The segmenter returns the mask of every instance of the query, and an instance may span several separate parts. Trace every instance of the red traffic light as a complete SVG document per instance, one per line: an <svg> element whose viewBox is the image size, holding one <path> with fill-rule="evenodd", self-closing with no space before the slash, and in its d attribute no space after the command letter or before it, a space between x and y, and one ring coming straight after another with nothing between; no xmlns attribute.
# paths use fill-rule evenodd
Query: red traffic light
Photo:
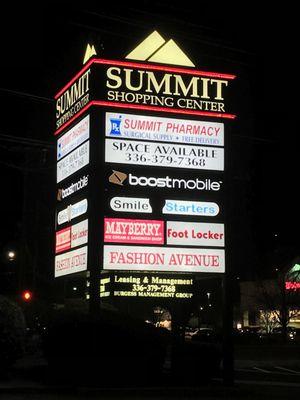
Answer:
<svg viewBox="0 0 300 400"><path fill-rule="evenodd" d="M22 299L27 302L29 302L32 298L32 292L28 290L24 290L22 293Z"/></svg>

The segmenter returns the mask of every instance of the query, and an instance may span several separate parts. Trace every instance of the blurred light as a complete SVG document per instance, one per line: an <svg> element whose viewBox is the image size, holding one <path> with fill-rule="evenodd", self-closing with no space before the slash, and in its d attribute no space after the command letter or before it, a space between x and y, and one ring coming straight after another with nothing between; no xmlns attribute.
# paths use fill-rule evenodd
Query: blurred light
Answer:
<svg viewBox="0 0 300 400"><path fill-rule="evenodd" d="M73 287L73 291L77 291L77 287Z"/></svg>
<svg viewBox="0 0 300 400"><path fill-rule="evenodd" d="M242 328L242 324L241 323L237 323L237 329L241 329Z"/></svg>
<svg viewBox="0 0 300 400"><path fill-rule="evenodd" d="M32 298L32 292L28 290L24 290L22 293L22 299L27 302L29 302Z"/></svg>
<svg viewBox="0 0 300 400"><path fill-rule="evenodd" d="M8 254L8 257L10 261L14 260L16 255L17 254L13 251L10 251L6 254Z"/></svg>

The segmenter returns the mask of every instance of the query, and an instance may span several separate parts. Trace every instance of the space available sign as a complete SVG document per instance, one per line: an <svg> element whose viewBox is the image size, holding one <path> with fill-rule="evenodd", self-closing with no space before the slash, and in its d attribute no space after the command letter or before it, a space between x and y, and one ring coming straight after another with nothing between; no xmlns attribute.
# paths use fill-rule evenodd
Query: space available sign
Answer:
<svg viewBox="0 0 300 400"><path fill-rule="evenodd" d="M106 124L105 126L106 136L144 140L168 142L177 142L181 143L217 146L224 146L224 124L222 123L178 119L139 115L126 114L106 113Z"/></svg>
<svg viewBox="0 0 300 400"><path fill-rule="evenodd" d="M186 215L201 216L212 217L218 215L219 211L219 207L216 203L212 202L204 202L190 201L176 200L166 199L165 204L162 211L163 214L180 215Z"/></svg>
<svg viewBox="0 0 300 400"><path fill-rule="evenodd" d="M68 227L57 232L56 233L56 241L55 252L58 253L80 246L87 243L88 239L88 219L80 222L74 225Z"/></svg>
<svg viewBox="0 0 300 400"><path fill-rule="evenodd" d="M88 203L87 199L84 199L74 204L70 204L69 206L62 210L58 212L57 219L58 226L59 225L68 222L77 217L86 213L88 207Z"/></svg>
<svg viewBox="0 0 300 400"><path fill-rule="evenodd" d="M173 221L167 221L167 245L180 245L201 246L224 247L224 224L214 223L201 223Z"/></svg>
<svg viewBox="0 0 300 400"><path fill-rule="evenodd" d="M104 218L104 241L106 242L150 244L164 244L164 221L150 220L128 219L110 218Z"/></svg>
<svg viewBox="0 0 300 400"><path fill-rule="evenodd" d="M63 276L66 275L83 271L87 270L87 262L88 250L87 245L78 249L73 250L69 252L58 255L55 258L55 277Z"/></svg>
<svg viewBox="0 0 300 400"><path fill-rule="evenodd" d="M152 213L152 208L151 206L148 198L123 197L113 197L110 201L110 206L114 211L119 212L129 212L148 213Z"/></svg>
<svg viewBox="0 0 300 400"><path fill-rule="evenodd" d="M224 171L224 148L171 144L167 144L136 141L130 141L119 139L112 139L108 138L105 142L105 161L115 163L141 165L163 167L183 168L194 169Z"/></svg>
<svg viewBox="0 0 300 400"><path fill-rule="evenodd" d="M77 147L88 139L89 139L90 127L90 116L88 115L85 117L73 127L69 130L62 136L58 139L57 144L57 160L59 160L75 149Z"/></svg>
<svg viewBox="0 0 300 400"><path fill-rule="evenodd" d="M108 270L158 271L177 272L206 273L223 273L225 270L225 254L223 249L210 249L188 248L160 247L130 246L114 245L104 245L103 269Z"/></svg>
<svg viewBox="0 0 300 400"><path fill-rule="evenodd" d="M64 158L57 163L57 183L63 180L79 170L85 166L89 164L89 141L87 141Z"/></svg>

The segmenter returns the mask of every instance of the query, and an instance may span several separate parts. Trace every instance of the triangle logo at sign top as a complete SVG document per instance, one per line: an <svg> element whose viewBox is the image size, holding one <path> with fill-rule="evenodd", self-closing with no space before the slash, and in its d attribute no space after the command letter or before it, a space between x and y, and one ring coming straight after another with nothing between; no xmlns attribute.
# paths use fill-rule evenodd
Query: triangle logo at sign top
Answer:
<svg viewBox="0 0 300 400"><path fill-rule="evenodd" d="M84 65L92 56L97 55L94 45L90 46L92 45L88 44L86 50L83 62Z"/></svg>
<svg viewBox="0 0 300 400"><path fill-rule="evenodd" d="M130 59L142 61L150 61L158 63L177 65L195 67L193 63L172 39L166 42L158 32L154 31L131 52L126 56L126 59Z"/></svg>
<svg viewBox="0 0 300 400"><path fill-rule="evenodd" d="M152 33L144 40L132 51L124 58L128 59L131 59L135 60L144 61L146 60L165 43L165 41L160 34L156 31Z"/></svg>
<svg viewBox="0 0 300 400"><path fill-rule="evenodd" d="M163 46L154 53L148 60L149 61L154 61L152 62L171 64L178 65L195 67L195 66L191 61L185 54L171 38L164 46Z"/></svg>

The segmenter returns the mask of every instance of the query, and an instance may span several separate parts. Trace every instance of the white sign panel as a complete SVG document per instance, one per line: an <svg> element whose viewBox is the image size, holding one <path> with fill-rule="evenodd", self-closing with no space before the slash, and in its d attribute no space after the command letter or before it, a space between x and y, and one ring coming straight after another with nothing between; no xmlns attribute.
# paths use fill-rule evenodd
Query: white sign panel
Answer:
<svg viewBox="0 0 300 400"><path fill-rule="evenodd" d="M87 219L85 220L80 222L74 225L72 225L71 230L71 248L76 247L84 244L87 243L88 239L88 221Z"/></svg>
<svg viewBox="0 0 300 400"><path fill-rule="evenodd" d="M89 163L89 141L87 141L64 158L57 163L57 183L63 180L71 175L85 166Z"/></svg>
<svg viewBox="0 0 300 400"><path fill-rule="evenodd" d="M224 146L224 123L189 120L185 120L152 116L135 115L119 113L106 113L106 136L142 140L169 142L216 146Z"/></svg>
<svg viewBox="0 0 300 400"><path fill-rule="evenodd" d="M186 215L201 216L211 217L216 216L219 212L219 207L216 203L212 202L204 202L190 201L174 200L166 199L165 204L162 211L163 214L182 215Z"/></svg>
<svg viewBox="0 0 300 400"><path fill-rule="evenodd" d="M185 272L198 273L202 272L213 273L223 273L225 270L225 251L222 249L179 248L165 247L133 246L107 245L104 248L104 262L103 269L108 270L151 271L176 272Z"/></svg>
<svg viewBox="0 0 300 400"><path fill-rule="evenodd" d="M58 225L60 225L66 222L68 222L77 217L86 213L88 207L88 203L87 199L84 199L80 201L72 205L72 204L67 207L59 212L58 211L57 219Z"/></svg>
<svg viewBox="0 0 300 400"><path fill-rule="evenodd" d="M174 245L202 246L224 247L224 224L214 223L216 224L206 223L201 223L174 221L167 221L167 244Z"/></svg>
<svg viewBox="0 0 300 400"><path fill-rule="evenodd" d="M121 140L120 139L106 139L105 154L105 161L115 163L167 167L206 170L215 170L224 171L224 149L222 148L185 145L161 143Z"/></svg>
<svg viewBox="0 0 300 400"><path fill-rule="evenodd" d="M110 202L110 206L114 211L119 212L129 212L148 213L152 213L152 208L149 202L149 198L141 198L121 197L113 197Z"/></svg>
<svg viewBox="0 0 300 400"><path fill-rule="evenodd" d="M72 151L77 147L88 139L89 139L90 119L89 114L84 118L57 140L57 160L59 160Z"/></svg>
<svg viewBox="0 0 300 400"><path fill-rule="evenodd" d="M87 246L81 248L73 250L69 252L59 255L55 256L55 277L63 276L66 275L83 271L87 270L87 255L88 251Z"/></svg>

